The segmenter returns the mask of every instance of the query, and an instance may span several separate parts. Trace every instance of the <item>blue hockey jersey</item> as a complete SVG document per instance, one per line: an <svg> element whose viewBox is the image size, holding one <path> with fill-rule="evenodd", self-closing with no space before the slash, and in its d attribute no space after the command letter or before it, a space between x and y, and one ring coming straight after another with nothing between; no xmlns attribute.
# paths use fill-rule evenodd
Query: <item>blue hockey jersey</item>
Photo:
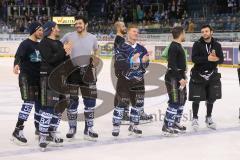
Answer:
<svg viewBox="0 0 240 160"><path fill-rule="evenodd" d="M142 61L143 56L148 54L146 48L141 45L137 43L133 45L131 45L126 42L125 43L115 50L115 68L119 71L121 75L119 76L122 76L129 80L137 80L139 81L143 79L144 77L145 69L148 67L149 63L150 62L144 63ZM132 57L138 53L140 54L139 59L137 63L135 63L132 61Z"/></svg>

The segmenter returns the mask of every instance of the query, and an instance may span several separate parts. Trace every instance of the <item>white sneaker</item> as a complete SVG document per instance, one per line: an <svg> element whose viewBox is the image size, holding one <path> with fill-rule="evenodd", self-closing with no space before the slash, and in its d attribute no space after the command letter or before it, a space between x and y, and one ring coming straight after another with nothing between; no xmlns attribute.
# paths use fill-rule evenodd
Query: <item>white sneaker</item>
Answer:
<svg viewBox="0 0 240 160"><path fill-rule="evenodd" d="M216 123L213 122L212 117L206 117L206 118L205 122L207 127L211 129L216 130Z"/></svg>
<svg viewBox="0 0 240 160"><path fill-rule="evenodd" d="M198 119L197 118L193 118L192 123L193 130L196 132L198 131L199 127Z"/></svg>

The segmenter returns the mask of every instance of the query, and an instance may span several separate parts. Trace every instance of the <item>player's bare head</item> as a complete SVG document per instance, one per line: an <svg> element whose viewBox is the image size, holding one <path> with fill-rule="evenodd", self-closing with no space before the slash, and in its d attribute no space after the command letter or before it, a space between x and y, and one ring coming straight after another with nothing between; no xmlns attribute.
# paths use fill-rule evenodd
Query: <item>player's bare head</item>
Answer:
<svg viewBox="0 0 240 160"><path fill-rule="evenodd" d="M38 22L34 22L30 24L29 27L30 36L32 36L36 39L41 39L43 36L43 29L42 25Z"/></svg>
<svg viewBox="0 0 240 160"><path fill-rule="evenodd" d="M185 41L185 32L183 27L179 26L176 27L175 26L172 30L172 35L174 40L175 39L176 41L176 39L181 41L181 42Z"/></svg>
<svg viewBox="0 0 240 160"><path fill-rule="evenodd" d="M82 16L78 16L76 17L75 18L75 28L78 33L83 33L81 32L86 31L87 25L88 27L88 22L87 18L86 18Z"/></svg>
<svg viewBox="0 0 240 160"><path fill-rule="evenodd" d="M128 27L127 34L128 32L128 39L130 40L137 41L139 33L139 30L137 25L135 24L130 24Z"/></svg>
<svg viewBox="0 0 240 160"><path fill-rule="evenodd" d="M201 33L204 40L208 40L212 38L213 32L213 28L209 25L203 25L201 28Z"/></svg>
<svg viewBox="0 0 240 160"><path fill-rule="evenodd" d="M124 22L120 21L118 21L114 24L115 30L116 28L117 33L123 34L123 35L127 33L127 29Z"/></svg>

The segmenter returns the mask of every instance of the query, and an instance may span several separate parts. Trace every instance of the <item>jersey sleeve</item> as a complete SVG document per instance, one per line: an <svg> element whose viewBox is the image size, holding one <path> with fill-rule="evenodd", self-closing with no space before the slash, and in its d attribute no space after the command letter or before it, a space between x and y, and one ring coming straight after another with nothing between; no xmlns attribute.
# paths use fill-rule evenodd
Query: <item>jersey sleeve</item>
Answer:
<svg viewBox="0 0 240 160"><path fill-rule="evenodd" d="M142 61L143 56L145 56L145 55L149 56L149 55L147 50L144 46L142 50L143 50L143 55L141 58L141 65L144 69L148 67L149 65L149 61L148 61L144 63Z"/></svg>
<svg viewBox="0 0 240 160"><path fill-rule="evenodd" d="M26 48L24 42L20 43L20 44L15 55L14 63L14 67L16 65L20 65L23 58L26 54Z"/></svg>
<svg viewBox="0 0 240 160"><path fill-rule="evenodd" d="M177 80L181 81L179 80L184 79L184 77L179 73L177 65L177 55L179 52L178 48L175 46L171 45L169 48L168 55L168 67L171 71L173 74L174 75L176 76Z"/></svg>

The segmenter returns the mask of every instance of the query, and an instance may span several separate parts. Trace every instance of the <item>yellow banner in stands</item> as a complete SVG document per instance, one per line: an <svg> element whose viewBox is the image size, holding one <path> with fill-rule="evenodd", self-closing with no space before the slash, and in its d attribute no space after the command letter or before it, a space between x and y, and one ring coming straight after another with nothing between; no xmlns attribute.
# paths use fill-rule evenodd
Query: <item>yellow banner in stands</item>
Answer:
<svg viewBox="0 0 240 160"><path fill-rule="evenodd" d="M75 17L53 17L53 21L57 23L58 24L69 25L70 23L70 25L75 23Z"/></svg>

